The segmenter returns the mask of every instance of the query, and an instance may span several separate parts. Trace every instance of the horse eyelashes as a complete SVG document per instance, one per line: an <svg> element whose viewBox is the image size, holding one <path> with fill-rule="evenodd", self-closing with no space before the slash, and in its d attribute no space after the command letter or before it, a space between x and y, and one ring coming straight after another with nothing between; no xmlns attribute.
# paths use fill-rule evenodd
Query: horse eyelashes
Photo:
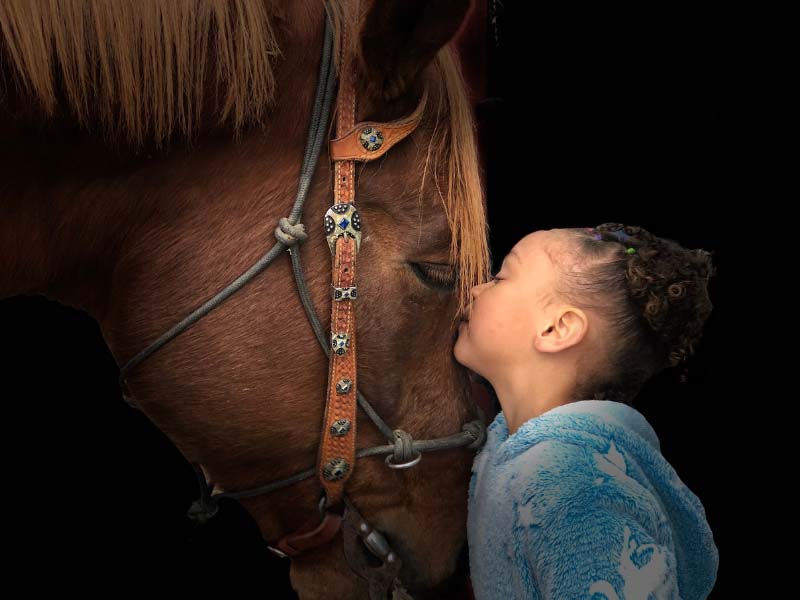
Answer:
<svg viewBox="0 0 800 600"><path fill-rule="evenodd" d="M444 266L438 266L427 265L423 263L412 263L412 267L419 278L428 285L433 287L447 289L453 289L456 281L455 271L452 267Z"/></svg>

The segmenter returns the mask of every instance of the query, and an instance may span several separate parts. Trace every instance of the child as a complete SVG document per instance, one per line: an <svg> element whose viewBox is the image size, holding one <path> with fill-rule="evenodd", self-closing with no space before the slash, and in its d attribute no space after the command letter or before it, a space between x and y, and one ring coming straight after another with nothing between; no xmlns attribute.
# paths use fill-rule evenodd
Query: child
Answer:
<svg viewBox="0 0 800 600"><path fill-rule="evenodd" d="M689 250L640 228L611 223L591 229L560 229L536 231L516 244L491 282L474 287L468 321L460 323L454 357L491 383L502 409L488 428L486 444L476 456L469 487L467 528L472 585L476 600L526 598L607 600L704 599L710 592L717 576L718 552L701 503L661 455L658 437L646 420L630 403L645 381L663 369L679 364L691 355L712 307L707 290L708 278L714 274L708 251Z"/></svg>

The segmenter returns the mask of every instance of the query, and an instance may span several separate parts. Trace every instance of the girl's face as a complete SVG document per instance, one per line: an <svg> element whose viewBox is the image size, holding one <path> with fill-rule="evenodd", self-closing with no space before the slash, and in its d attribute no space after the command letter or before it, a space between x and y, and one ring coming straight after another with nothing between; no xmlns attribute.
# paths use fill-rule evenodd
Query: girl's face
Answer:
<svg viewBox="0 0 800 600"><path fill-rule="evenodd" d="M495 385L517 369L529 367L536 335L546 332L549 325L545 309L552 298L557 274L556 268L545 249L556 251L564 241L558 230L540 230L528 235L518 242L503 261L501 269L493 280L472 289L468 320L459 324L459 334L454 349L454 356L458 362L486 378Z"/></svg>

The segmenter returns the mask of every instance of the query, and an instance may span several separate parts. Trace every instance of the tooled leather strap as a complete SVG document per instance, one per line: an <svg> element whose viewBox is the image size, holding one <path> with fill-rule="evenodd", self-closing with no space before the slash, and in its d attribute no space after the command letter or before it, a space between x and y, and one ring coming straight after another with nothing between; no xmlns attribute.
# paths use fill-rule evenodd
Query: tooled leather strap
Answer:
<svg viewBox="0 0 800 600"><path fill-rule="evenodd" d="M318 478L327 496L327 508L338 505L341 501L345 483L352 473L355 461L356 419L356 327L353 289L355 285L355 258L360 238L360 223L354 207L348 206L355 201L354 160L335 161L334 176L334 206L325 214L325 229L332 255L332 285L334 293L339 289L339 298L332 301L331 330L332 344L338 344L330 354L326 405L317 466ZM339 85L336 113L336 132L349 131L354 126L356 105L353 75L347 53L350 33L346 21L342 27ZM355 14L359 14L356 2Z"/></svg>
<svg viewBox="0 0 800 600"><path fill-rule="evenodd" d="M344 135L329 142L329 150L331 159L335 161L351 160L366 161L373 160L381 156L416 129L424 113L427 101L428 92L426 87L415 111L407 117L387 123L368 121L357 124Z"/></svg>
<svg viewBox="0 0 800 600"><path fill-rule="evenodd" d="M355 125L356 106L354 74L349 57L342 56L337 108L336 132L339 137L330 142L329 150L334 166L334 204L325 214L325 230L332 256L332 289L331 342L333 350L330 355L326 406L317 465L318 478L327 496L327 508L341 504L345 484L354 471L356 448L357 382L356 361L356 257L361 241L361 221L355 206L355 161L367 161L378 158L416 129L423 115L427 100L427 87L414 112L407 117L387 123L365 122ZM343 52L349 47L348 38L350 33L345 25L342 31L341 47Z"/></svg>
<svg viewBox="0 0 800 600"><path fill-rule="evenodd" d="M336 536L341 527L343 517L333 511L326 511L320 523L318 515L314 515L297 530L275 542L269 544L269 549L275 553L281 553L288 557L296 556L306 550L326 543Z"/></svg>

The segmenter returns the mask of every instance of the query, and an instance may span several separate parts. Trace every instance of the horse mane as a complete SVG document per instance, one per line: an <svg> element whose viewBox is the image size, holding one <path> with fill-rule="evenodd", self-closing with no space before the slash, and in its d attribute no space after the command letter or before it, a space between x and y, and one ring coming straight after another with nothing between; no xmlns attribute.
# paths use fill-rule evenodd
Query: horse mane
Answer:
<svg viewBox="0 0 800 600"><path fill-rule="evenodd" d="M235 136L245 125L261 123L276 97L272 59L281 54L271 20L279 11L276 1L254 2L246 0L206 0L202 2L143 0L94 0L83 2L32 0L3 0L0 4L0 78L10 77L23 95L35 101L45 117L52 117L60 110L68 111L87 130L99 126L108 140L140 148L147 140L159 146L176 134L193 139L202 113L208 68L216 72L215 91L219 122L232 124ZM458 308L454 320L468 309L470 288L489 279L488 227L485 214L473 119L454 51L449 46L442 49L430 67L445 89L435 106L435 131L427 151L425 170L431 172L451 230L450 261L457 266ZM348 3L329 3L330 12L337 34L343 24L359 17L347 12ZM335 56L339 58L338 34Z"/></svg>
<svg viewBox="0 0 800 600"><path fill-rule="evenodd" d="M52 117L60 105L59 98L63 94L66 107L80 124L91 129L97 120L110 141L122 139L136 148L149 138L159 146L176 131L190 139L202 113L207 71L211 59L215 59L216 93L222 88L224 95L218 102L220 123L230 119L236 132L249 122L259 122L275 98L275 82L271 59L279 53L267 3L242 0L206 0L202 2L142 0L125 0L77 2L34 0L4 0L0 5L0 57L12 67L14 83L27 96L36 101L46 117Z"/></svg>

